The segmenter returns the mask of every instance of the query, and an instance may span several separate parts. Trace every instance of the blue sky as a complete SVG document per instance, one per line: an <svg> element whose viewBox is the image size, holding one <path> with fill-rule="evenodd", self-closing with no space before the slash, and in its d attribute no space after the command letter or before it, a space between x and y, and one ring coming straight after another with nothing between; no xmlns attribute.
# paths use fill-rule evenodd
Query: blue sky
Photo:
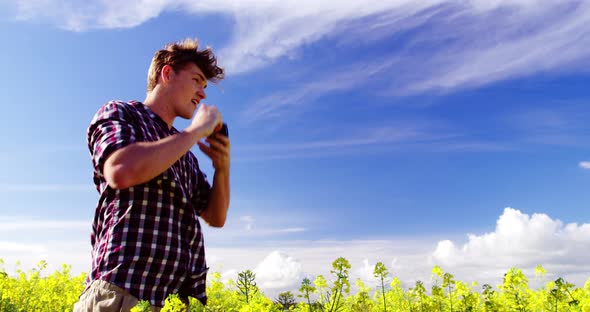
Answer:
<svg viewBox="0 0 590 312"><path fill-rule="evenodd" d="M355 276L370 282L373 264L381 260L407 284L428 279L434 263L466 280L497 282L510 266L520 266L530 273L538 263L546 267L551 276L561 275L581 285L590 276L589 255L579 249L590 245L590 199L586 190L590 179L589 101L590 5L583 1L545 1L468 1L461 4L451 1L368 1L364 2L308 1L180 1L43 1L6 1L0 4L0 33L2 80L1 159L0 254L10 271L19 258L25 266L46 258L53 266L68 262L79 273L88 269L90 224L98 196L92 186L90 161L85 136L87 125L98 107L111 99L144 100L147 71L152 55L166 43L192 37L213 48L227 72L227 79L208 88L206 103L218 105L229 127L232 141L232 202L226 228L205 230L209 264L230 278L239 270L255 268L264 290L271 292L293 287L305 276L329 274L330 262L342 255L350 259ZM211 176L211 163L194 147L202 167ZM175 126L181 130L189 121L177 119Z"/></svg>

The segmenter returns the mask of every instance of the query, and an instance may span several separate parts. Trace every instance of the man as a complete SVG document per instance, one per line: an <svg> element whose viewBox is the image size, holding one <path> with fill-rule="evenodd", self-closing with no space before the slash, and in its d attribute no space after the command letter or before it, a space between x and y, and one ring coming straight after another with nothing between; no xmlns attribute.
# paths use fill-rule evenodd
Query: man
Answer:
<svg viewBox="0 0 590 312"><path fill-rule="evenodd" d="M230 143L227 137L216 133L222 126L222 118L216 107L198 103L204 99L208 81L223 80L224 74L210 48L199 51L197 40L188 39L182 42L167 45L164 49L156 52L149 69L147 95L143 103L136 101L112 101L104 105L95 115L88 129L88 144L92 158L94 171L94 182L100 195L94 219L91 238L92 250L92 267L85 290L74 307L75 311L126 311L136 305L139 299L149 301L154 311L162 307L167 296L176 292L186 304L189 295L206 304L205 283L207 271L203 241L199 217L213 227L222 227L226 220L230 194L229 180L230 158ZM197 143L201 151L211 159L215 170L212 186L199 168L197 159L189 150ZM191 124L181 132L172 126L176 117L193 118Z"/></svg>

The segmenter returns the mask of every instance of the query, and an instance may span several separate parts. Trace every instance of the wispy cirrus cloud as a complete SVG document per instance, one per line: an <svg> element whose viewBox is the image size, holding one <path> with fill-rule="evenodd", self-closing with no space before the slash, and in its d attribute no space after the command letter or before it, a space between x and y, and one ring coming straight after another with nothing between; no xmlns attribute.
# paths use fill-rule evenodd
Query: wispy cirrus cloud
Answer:
<svg viewBox="0 0 590 312"><path fill-rule="evenodd" d="M312 109L314 104L325 95L363 87L367 82L391 67L398 60L394 59L384 59L377 61L362 62L345 68L336 69L320 76L309 80L306 78L306 83L298 83L296 87L275 92L264 97L247 106L240 114L241 119L248 123L271 119L279 119L285 116L296 116L304 113Z"/></svg>
<svg viewBox="0 0 590 312"><path fill-rule="evenodd" d="M554 103L544 103L547 107L543 108L541 107L524 111L514 111L504 120L507 127L519 133L523 137L523 141L534 144L581 147L588 147L590 142L587 138L590 133L586 120L590 117L586 103L552 102Z"/></svg>
<svg viewBox="0 0 590 312"><path fill-rule="evenodd" d="M582 161L579 163L579 167L585 169L590 169L590 161Z"/></svg>
<svg viewBox="0 0 590 312"><path fill-rule="evenodd" d="M300 235L308 233L310 225L312 227L315 222L295 215L287 217L284 213L280 217L274 212L266 212L260 211L260 207L270 204L254 200L256 204L252 207L246 202L239 200L232 203L232 207L239 207L240 210L248 210L254 214L236 216L228 219L225 226L222 229L203 226L203 231L208 240L211 244L222 245L235 244L239 239L245 243L252 241L258 241L264 238L273 237L276 239L291 239ZM272 209L279 210L276 206Z"/></svg>
<svg viewBox="0 0 590 312"><path fill-rule="evenodd" d="M256 219L252 216L247 215L245 216L240 216L239 220L244 226L244 230L248 231L247 235L256 235L260 236L276 234L286 234L291 233L304 232L306 229L302 227L294 227L274 228L270 228L263 225L263 228L260 228L260 226L256 226Z"/></svg>
<svg viewBox="0 0 590 312"><path fill-rule="evenodd" d="M397 84L401 92L414 93L428 91L444 91L459 88L478 86L494 82L543 72L554 71L588 70L587 57L590 51L587 45L590 29L587 25L590 20L590 7L587 2L579 1L565 3L554 1L543 2L533 1L497 1L487 5L482 1L469 1L470 5L457 9L445 9L445 15L431 24L438 30L423 32L416 36L425 42L440 42L432 53L428 53L426 61L422 64L411 61L412 65L418 65L417 71L424 73L404 85Z"/></svg>
<svg viewBox="0 0 590 312"><path fill-rule="evenodd" d="M590 55L590 28L587 23L590 19L590 6L583 2L570 2L566 4L554 1L539 3L535 1L511 1L490 3L482 1L458 3L447 1L427 2L415 5L396 0L397 7L390 2L390 7L367 16L361 14L341 17L329 33L321 35L340 38L345 46L363 45L369 48L390 41L401 41L400 46L375 58L360 51L356 60L351 64L331 66L324 74L317 75L313 68L296 86L274 92L248 105L241 114L242 119L248 122L267 120L277 122L287 117L292 117L326 105L321 98L327 95L368 87L385 96L401 96L428 93L445 93L459 89L476 87L500 81L546 72L586 71L590 68L587 60ZM238 72L250 71L275 62L278 58L262 58L267 61L253 60L252 54L239 54L243 51L265 51L265 44L271 45L275 42L268 38L268 42L255 47L241 47L239 43L232 43L223 51L232 51L229 64L246 64ZM400 35L411 30L413 34L400 39ZM304 26L292 26L286 34ZM251 38L247 32L242 38ZM296 19L293 15L284 19ZM327 28L318 28L319 33ZM312 43L306 42L301 46L306 46ZM320 20L327 17L316 16ZM253 45L249 39L246 44Z"/></svg>
<svg viewBox="0 0 590 312"><path fill-rule="evenodd" d="M333 138L298 141L287 143L249 144L240 146L235 149L234 156L235 160L239 162L244 161L252 161L271 160L301 158L312 158L353 154L368 152L372 148L388 148L395 144L402 144L414 141L418 142L431 140L436 137L434 134L424 132L425 130L413 125L407 125L387 126L372 128L366 128L361 131L331 137Z"/></svg>
<svg viewBox="0 0 590 312"><path fill-rule="evenodd" d="M167 11L177 11L189 14L222 14L231 16L236 21L229 44L222 51L224 62L232 73L251 71L268 65L282 58L292 56L294 50L327 37L345 33L348 39L363 42L383 39L407 30L419 30L405 57L411 65L423 65L415 70L426 69L426 74L416 75L413 82L405 87L406 91L416 92L436 88L447 89L465 85L476 85L516 76L568 66L572 69L575 63L584 62L590 52L589 35L590 4L585 1L544 1L530 0L494 1L476 0L457 2L448 0L414 1L405 0L337 1L237 1L142 0L118 1L114 0L96 1L20 0L11 2L18 20L45 18L61 27L76 31L99 28L119 28L134 27ZM431 47L426 54L413 55L412 47L423 48L425 43ZM435 72L443 75L434 76Z"/></svg>
<svg viewBox="0 0 590 312"><path fill-rule="evenodd" d="M262 144L244 146L242 149L254 152L272 149L276 151L293 151L326 149L339 148L354 147L387 143L402 142L412 140L418 141L423 140L436 139L442 136L427 132L427 128L422 128L423 125L405 123L388 126L376 127L367 127L360 131L353 133L347 133L346 138L338 137L330 139L322 139L311 141L288 143Z"/></svg>
<svg viewBox="0 0 590 312"><path fill-rule="evenodd" d="M328 138L318 139L309 139L287 143L241 144L234 149L234 158L236 162L251 161L259 161L302 158L332 157L346 155L352 155L401 151L446 152L500 152L514 150L517 143L512 139L483 140L447 123L436 120L407 120L405 121L390 121L389 125L379 126L365 126L357 125L357 129L340 130L338 134L324 135Z"/></svg>
<svg viewBox="0 0 590 312"><path fill-rule="evenodd" d="M287 115L316 109L313 105L329 94L343 92L375 82L374 91L387 96L396 96L429 93L443 93L541 73L587 72L590 68L590 2L581 0L563 1L514 0L506 1L473 0L460 2L447 0L413 1L408 0L326 1L301 0L275 1L249 0L245 1L133 0L126 1L106 0L79 1L37 0L14 0L9 4L20 21L45 20L72 31L82 31L99 28L121 28L134 27L163 13L173 11L193 15L219 14L233 18L228 43L219 50L220 61L228 71L229 76L261 70L270 65L302 57L299 51L328 39L339 43L342 47L334 47L334 52L353 50L359 46L370 49L389 42L398 43L378 56L359 53L353 60L329 65L321 76L311 74L313 66L309 66L306 82L271 93L252 103L241 114L243 121L272 120L277 121Z"/></svg>

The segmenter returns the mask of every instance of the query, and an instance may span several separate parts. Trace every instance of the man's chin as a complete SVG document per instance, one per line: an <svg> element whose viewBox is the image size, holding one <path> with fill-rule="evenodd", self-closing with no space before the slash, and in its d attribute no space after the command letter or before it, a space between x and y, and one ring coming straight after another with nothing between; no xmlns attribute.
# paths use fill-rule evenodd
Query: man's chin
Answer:
<svg viewBox="0 0 590 312"><path fill-rule="evenodd" d="M193 111L185 112L181 115L180 116L181 118L186 119L191 119L193 117L195 110L191 110Z"/></svg>

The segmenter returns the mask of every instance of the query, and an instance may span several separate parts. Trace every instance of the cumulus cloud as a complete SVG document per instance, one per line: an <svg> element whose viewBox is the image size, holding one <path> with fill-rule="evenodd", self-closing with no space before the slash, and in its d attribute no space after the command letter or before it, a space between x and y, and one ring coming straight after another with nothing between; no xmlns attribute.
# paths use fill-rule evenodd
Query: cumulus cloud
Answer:
<svg viewBox="0 0 590 312"><path fill-rule="evenodd" d="M374 275L373 274L375 267L376 263L370 264L368 259L364 259L360 268L357 270L359 278L360 278L365 281L371 281L375 279Z"/></svg>
<svg viewBox="0 0 590 312"><path fill-rule="evenodd" d="M218 248L212 247L208 249L210 254L215 254L217 259L222 260L224 271L228 268L234 268L238 271L255 268L256 276L262 291L268 296L274 297L280 292L288 290L296 292L303 278L307 277L313 280L319 275L323 275L330 284L335 278L330 272L333 261L340 257L344 257L348 260L352 267L349 273L351 282L360 277L370 287L375 287L378 281L372 276L375 263L380 260L385 263L390 273L390 277L397 276L406 281L408 286L416 280L428 280L432 264L427 261L430 250L433 243L427 240L360 240L342 241L320 240L318 241L283 241L272 244L266 243L261 246L254 246L246 248L229 247L225 248ZM273 248L277 244L281 245L280 252ZM214 271L220 263L216 263L211 265Z"/></svg>
<svg viewBox="0 0 590 312"><path fill-rule="evenodd" d="M454 274L456 278L467 282L474 281L496 285L501 282L503 274L511 267L519 267L531 278L534 274L534 268L538 265L545 267L548 272L547 278L552 279L559 276L580 286L590 277L590 256L586 251L590 243L590 224L564 223L543 213L527 214L513 208L505 208L502 214L498 217L494 231L486 233L468 234L465 243L456 238L446 240L444 234L428 237L419 236L378 240L349 240L345 241L280 239L275 236L261 237L254 242L243 240L242 236L236 235L229 245L223 247L208 240L207 245L207 260L211 270L221 272L223 280L235 279L238 272L249 269L255 271L258 284L266 295L272 297L285 290L296 291L303 278L308 277L313 279L322 273L329 282L335 280L330 271L332 262L339 257L347 258L352 266L349 280L362 279L370 288L378 285L372 274L376 262L383 262L387 267L391 277L399 277L403 287L412 287L418 279L428 284L430 280L430 271L434 265L439 265L447 272ZM12 271L10 266L18 260L26 260L20 268L32 268L39 260L46 259L55 269L62 263L72 264L74 273L87 271L90 260L90 246L88 241L72 241L70 237L82 237L88 233L70 233L66 238L49 231L40 231L37 235L42 237L28 237L33 243L15 239L22 236L23 231L15 228L8 232L3 232L4 239L0 242L0 253L5 260L7 271Z"/></svg>
<svg viewBox="0 0 590 312"><path fill-rule="evenodd" d="M225 259L224 267L242 270L256 267L261 288L268 294L275 294L280 291L295 290L304 276L313 278L322 273L330 282L334 279L330 274L331 264L337 257L345 257L351 263L350 280L361 279L370 287L377 287L378 281L372 276L376 262L383 262L388 269L390 278L397 277L402 281L403 287L412 287L418 279L428 285L431 281L431 269L436 264L465 282L476 281L481 284L497 285L501 283L503 274L512 267L519 267L529 276L533 287L540 282L532 279L535 267L540 264L547 269L549 279L560 277L581 286L590 276L590 257L584 250L590 243L590 224L564 223L541 213L529 215L512 208L506 208L498 218L494 232L467 235L467 241L461 244L457 238L452 240L428 237L418 237L411 239L330 241L281 241L281 252L274 250L271 245L250 247L247 251L242 248L212 248L219 259Z"/></svg>
<svg viewBox="0 0 590 312"><path fill-rule="evenodd" d="M580 168L586 169L590 169L590 161L583 161L579 163Z"/></svg>
<svg viewBox="0 0 590 312"><path fill-rule="evenodd" d="M221 281L226 282L230 280L236 281L238 277L238 273L240 273L235 269L229 269L231 270L224 271L221 274Z"/></svg>
<svg viewBox="0 0 590 312"><path fill-rule="evenodd" d="M461 270L465 273L472 272L479 272L493 274L504 271L508 268L514 266L527 269L531 269L540 264L546 267L550 271L560 271L575 275L590 272L590 255L584 251L590 243L590 224L564 224L559 220L555 220L544 214L534 214L530 216L512 208L506 208L499 218L494 232L479 235L469 234L467 242L459 246L455 243L449 240L440 241L432 254L433 262L447 267Z"/></svg>
<svg viewBox="0 0 590 312"><path fill-rule="evenodd" d="M291 287L300 283L303 277L302 272L302 266L300 262L284 253L279 251L272 251L254 270L258 282L261 287L268 289L274 289Z"/></svg>
<svg viewBox="0 0 590 312"><path fill-rule="evenodd" d="M374 276L375 267L378 262L382 262L387 269L388 274L385 279L386 283L391 280L392 276L391 272L395 272L395 275L398 276L400 271L398 265L398 258L393 258L389 264L387 261L381 261L379 260L372 262L368 259L363 259L360 267L356 271L358 277L363 281L369 285L374 287L380 283L380 279Z"/></svg>

